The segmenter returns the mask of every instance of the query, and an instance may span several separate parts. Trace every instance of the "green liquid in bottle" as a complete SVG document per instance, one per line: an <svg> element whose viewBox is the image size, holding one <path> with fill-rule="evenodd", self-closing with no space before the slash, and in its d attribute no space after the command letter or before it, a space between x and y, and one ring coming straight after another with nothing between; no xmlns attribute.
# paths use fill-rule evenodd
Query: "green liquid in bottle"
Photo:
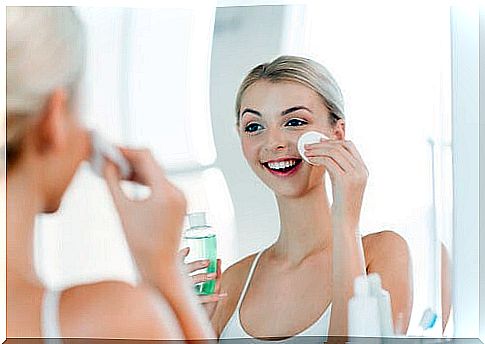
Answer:
<svg viewBox="0 0 485 344"><path fill-rule="evenodd" d="M189 248L190 246L190 252L188 257L190 261L204 259L209 259L210 262L208 268L196 272L197 274L205 272L208 273L214 273L217 269L217 253L216 234L211 234L203 237L195 237L185 236L184 241ZM210 281L202 282L195 285L195 290L198 295L209 295L214 293L216 280L210 280Z"/></svg>

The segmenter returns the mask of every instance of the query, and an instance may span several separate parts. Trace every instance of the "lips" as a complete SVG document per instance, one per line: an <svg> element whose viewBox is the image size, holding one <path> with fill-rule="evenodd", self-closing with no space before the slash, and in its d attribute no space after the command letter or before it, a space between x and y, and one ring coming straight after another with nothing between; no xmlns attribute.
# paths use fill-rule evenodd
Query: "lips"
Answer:
<svg viewBox="0 0 485 344"><path fill-rule="evenodd" d="M261 164L272 174L278 176L288 176L293 174L297 171L301 164L302 160L303 159L288 158L286 159L281 159L268 161Z"/></svg>

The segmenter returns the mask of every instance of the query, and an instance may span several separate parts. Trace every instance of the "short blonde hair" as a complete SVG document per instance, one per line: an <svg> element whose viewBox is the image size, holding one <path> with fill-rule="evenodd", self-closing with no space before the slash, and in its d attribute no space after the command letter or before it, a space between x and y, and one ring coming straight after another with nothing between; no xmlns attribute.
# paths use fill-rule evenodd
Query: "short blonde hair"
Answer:
<svg viewBox="0 0 485 344"><path fill-rule="evenodd" d="M270 62L261 64L253 68L243 80L237 93L235 108L237 119L237 124L239 124L242 97L247 89L256 82L260 80L266 80L272 82L282 82L287 81L299 83L313 90L321 97L331 116L334 121L345 118L344 113L344 103L342 93L336 81L327 69L320 64L310 59L296 56L281 56Z"/></svg>
<svg viewBox="0 0 485 344"><path fill-rule="evenodd" d="M84 68L85 46L83 26L72 7L15 7L9 6L6 10L6 103L7 125L7 165L11 164L18 157L22 140L28 119L40 113L52 92L57 88L65 88L72 100Z"/></svg>

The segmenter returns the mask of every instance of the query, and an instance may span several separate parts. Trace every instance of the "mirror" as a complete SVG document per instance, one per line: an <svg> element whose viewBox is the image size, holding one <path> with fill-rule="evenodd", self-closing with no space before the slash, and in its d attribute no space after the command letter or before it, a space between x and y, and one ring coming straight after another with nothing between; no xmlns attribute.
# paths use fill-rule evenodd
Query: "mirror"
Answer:
<svg viewBox="0 0 485 344"><path fill-rule="evenodd" d="M234 101L239 84L250 68L284 54L308 56L327 67L338 82L345 98L346 135L358 148L370 172L361 215L360 230L363 235L385 230L397 232L408 244L412 260L413 304L407 335L423 335L420 320L426 310L431 309L440 320L425 335L453 334L451 300L452 214L453 209L450 30L449 6L441 5L385 5L376 12L360 3L351 11L344 5L311 2L292 5L216 7L214 3L192 7L147 9L111 8L80 8L79 12L87 26L89 51L87 71L83 86L85 123L100 130L117 143L147 146L154 150L170 177L187 195L189 211L206 211L219 236L219 253L225 269L242 258L271 244L279 234L279 215L274 195L254 174L243 157L235 123ZM66 230L41 231L37 247L51 248L38 257L38 269L49 286L64 286L108 277L136 281L136 275L116 216L101 182L83 168L70 190L59 216L39 219L39 226L70 227ZM82 218L75 214L80 201L87 205ZM91 252L83 262L75 258L87 250ZM85 217L101 213L94 223ZM99 208L100 201L109 205Z"/></svg>

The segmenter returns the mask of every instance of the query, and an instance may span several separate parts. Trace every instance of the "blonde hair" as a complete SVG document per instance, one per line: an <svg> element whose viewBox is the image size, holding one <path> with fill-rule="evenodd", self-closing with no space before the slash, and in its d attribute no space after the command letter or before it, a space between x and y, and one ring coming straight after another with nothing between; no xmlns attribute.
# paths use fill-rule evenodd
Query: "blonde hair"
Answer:
<svg viewBox="0 0 485 344"><path fill-rule="evenodd" d="M296 82L308 87L314 91L321 97L331 116L331 120L335 122L339 119L344 119L344 105L343 96L337 83L328 70L320 64L310 59L296 56L281 56L270 62L261 64L253 68L243 80L237 93L235 108L237 119L237 124L239 125L241 101L244 94L247 89L256 82L260 80L266 80L272 82L283 82L285 81Z"/></svg>
<svg viewBox="0 0 485 344"><path fill-rule="evenodd" d="M75 94L80 77L84 68L85 45L83 28L79 19L71 7L7 7L6 12L6 81L7 147L7 164L11 164L19 155L20 144L26 128L27 120L40 113L52 92L57 88L62 87L67 91L71 99Z"/></svg>

